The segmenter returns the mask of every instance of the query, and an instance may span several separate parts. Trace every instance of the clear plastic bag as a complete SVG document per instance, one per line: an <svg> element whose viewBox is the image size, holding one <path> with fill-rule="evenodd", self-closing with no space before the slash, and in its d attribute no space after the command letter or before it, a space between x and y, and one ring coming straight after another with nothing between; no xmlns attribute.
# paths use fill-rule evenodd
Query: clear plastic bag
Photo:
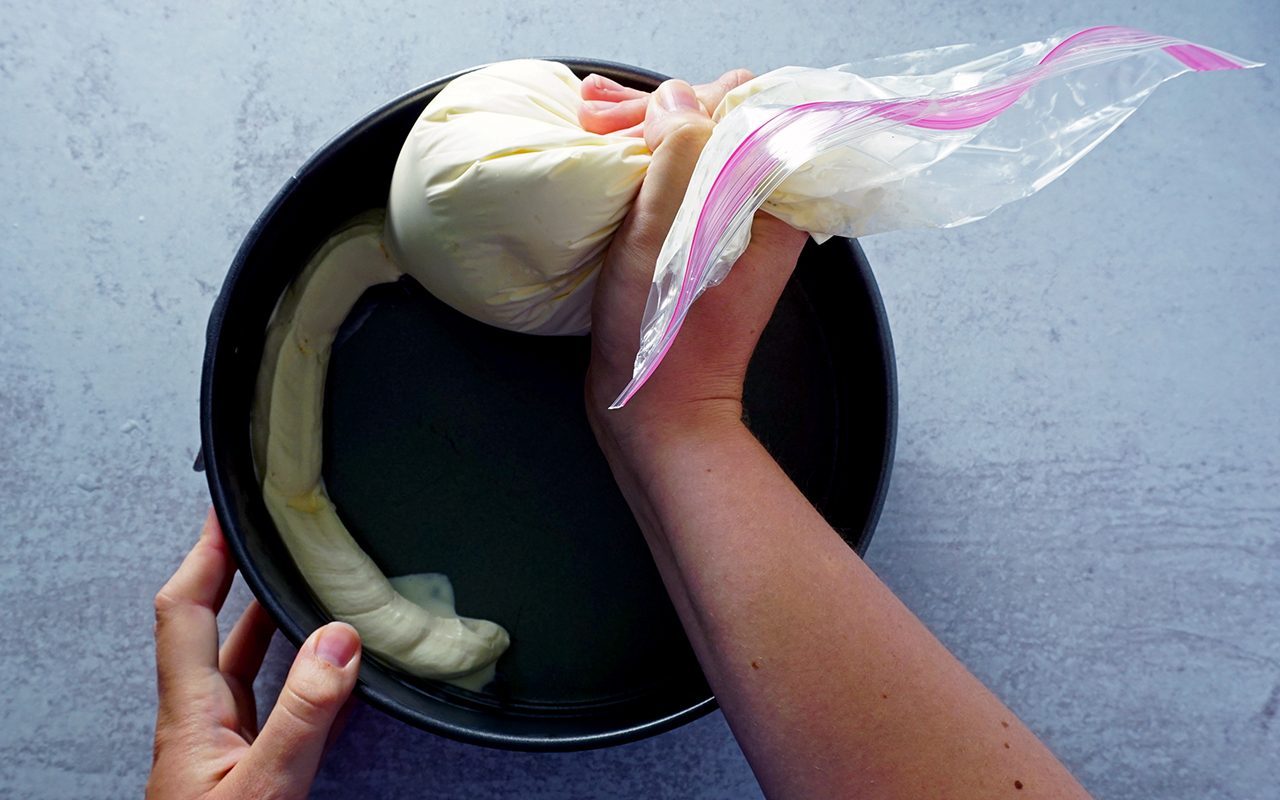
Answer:
<svg viewBox="0 0 1280 800"><path fill-rule="evenodd" d="M717 125L700 159L656 265L632 379L611 407L620 408L642 387L671 346L695 298L722 280L748 245L753 214L761 208L822 240L832 235L857 236L913 227L950 227L981 219L1001 206L1030 195L1056 179L1127 119L1158 85L1185 72L1251 68L1261 65L1182 40L1109 25L982 55L971 45L915 52L827 70L787 67L757 78L730 94L716 111Z"/></svg>

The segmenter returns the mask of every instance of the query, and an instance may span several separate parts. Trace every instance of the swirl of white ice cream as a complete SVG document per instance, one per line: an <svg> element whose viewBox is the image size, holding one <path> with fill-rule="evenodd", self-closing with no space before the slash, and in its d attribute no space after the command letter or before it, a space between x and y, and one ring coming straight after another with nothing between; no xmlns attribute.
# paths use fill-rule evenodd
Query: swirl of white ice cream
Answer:
<svg viewBox="0 0 1280 800"><path fill-rule="evenodd" d="M506 630L492 622L449 615L446 609L429 610L403 597L349 534L325 492L321 472L324 385L332 342L343 320L367 287L399 279L401 272L383 249L381 220L371 218L341 230L326 243L287 290L268 327L255 396L251 433L266 504L281 536L316 598L334 618L350 623L360 632L364 647L404 671L420 677L449 680L489 670L510 643ZM473 689L484 679L459 682Z"/></svg>

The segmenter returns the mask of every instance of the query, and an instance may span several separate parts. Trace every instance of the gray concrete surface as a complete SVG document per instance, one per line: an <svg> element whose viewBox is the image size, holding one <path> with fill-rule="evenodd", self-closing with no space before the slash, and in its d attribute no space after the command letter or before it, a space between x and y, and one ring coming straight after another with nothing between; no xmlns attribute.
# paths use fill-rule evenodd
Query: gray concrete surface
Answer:
<svg viewBox="0 0 1280 800"><path fill-rule="evenodd" d="M1116 135L1036 199L956 231L884 235L864 242L881 281L896 340L901 384L900 444L892 491L868 559L914 610L1103 798L1276 798L1280 781L1280 312L1280 195L1275 148L1280 111L1275 69L1189 77L1166 86ZM1082 0L1059 12L1035 2L742 2L706 8L682 1L572 7L547 2L442 4L71 3L0 4L0 518L0 798L137 797L148 773L152 728L151 597L192 542L206 499L203 479L192 472L203 323L233 252L258 210L309 152L374 106L433 77L479 62L524 55L579 54L629 62L695 79L731 66L819 65L951 42L1038 37L1061 27L1116 22L1184 36L1261 60L1277 61L1280 8L1271 0L1145 4ZM438 739L366 709L359 712L319 775L315 797L740 798L759 794L748 768L719 714L650 741L600 752L546 756L494 752ZM293 654L277 641L259 690L269 702ZM249 599L238 584L224 616L230 620Z"/></svg>

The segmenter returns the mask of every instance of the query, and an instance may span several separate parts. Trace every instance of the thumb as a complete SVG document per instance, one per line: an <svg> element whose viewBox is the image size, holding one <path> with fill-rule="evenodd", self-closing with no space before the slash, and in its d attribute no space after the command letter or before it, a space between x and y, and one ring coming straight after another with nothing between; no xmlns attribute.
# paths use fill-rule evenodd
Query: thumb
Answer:
<svg viewBox="0 0 1280 800"><path fill-rule="evenodd" d="M249 752L228 777L245 792L232 792L232 796L263 796L277 798L305 798L318 768L330 730L355 686L360 660L360 638L354 628L342 622L332 622L314 632L301 647L274 708Z"/></svg>
<svg viewBox="0 0 1280 800"><path fill-rule="evenodd" d="M668 144L667 157L677 156L683 161L691 156L695 161L713 127L709 114L699 99L697 92L690 84L680 80L666 80L650 96L644 123L646 144L657 157L664 144ZM668 141L674 133L683 130L690 137L686 140Z"/></svg>
<svg viewBox="0 0 1280 800"><path fill-rule="evenodd" d="M715 127L689 83L677 80L667 80L651 95L644 124L646 143L653 155L628 221L626 236L632 248L646 252L649 267L655 260L682 200L698 158Z"/></svg>

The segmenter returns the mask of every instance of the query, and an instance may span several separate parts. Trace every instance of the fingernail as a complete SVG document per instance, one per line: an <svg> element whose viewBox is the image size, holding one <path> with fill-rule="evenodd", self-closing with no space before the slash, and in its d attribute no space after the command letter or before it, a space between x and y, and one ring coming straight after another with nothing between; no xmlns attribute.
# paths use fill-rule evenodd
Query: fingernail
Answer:
<svg viewBox="0 0 1280 800"><path fill-rule="evenodd" d="M655 94L656 103L662 110L670 112L679 112L697 110L701 108L700 104L691 86L685 82L672 80L663 82Z"/></svg>
<svg viewBox="0 0 1280 800"><path fill-rule="evenodd" d="M358 636L352 627L342 623L331 623L321 630L315 648L316 657L338 668L344 668L349 664L359 650L360 642Z"/></svg>
<svg viewBox="0 0 1280 800"><path fill-rule="evenodd" d="M588 80L592 80L597 88L604 89L620 89L624 88L621 84L602 75L594 74L588 75Z"/></svg>

